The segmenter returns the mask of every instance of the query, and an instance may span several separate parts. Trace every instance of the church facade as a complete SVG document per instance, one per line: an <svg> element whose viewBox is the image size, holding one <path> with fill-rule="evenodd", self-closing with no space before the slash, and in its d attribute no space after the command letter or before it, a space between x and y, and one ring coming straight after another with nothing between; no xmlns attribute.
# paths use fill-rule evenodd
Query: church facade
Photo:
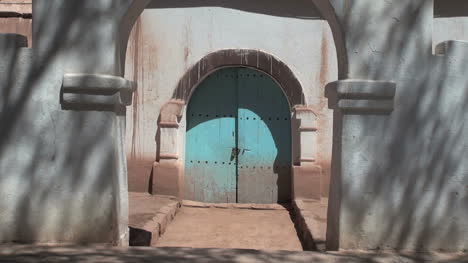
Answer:
<svg viewBox="0 0 468 263"><path fill-rule="evenodd" d="M468 78L465 74L468 60L468 4L458 0L346 1L337 0L265 1L181 1L119 0L79 1L47 0L21 1L0 1L0 66L2 127L0 134L0 242L77 242L127 244L128 240L128 192L147 192L209 203L289 203L298 200L319 200L328 202L327 249L382 249L464 251L468 248L468 199L467 146Z"/></svg>

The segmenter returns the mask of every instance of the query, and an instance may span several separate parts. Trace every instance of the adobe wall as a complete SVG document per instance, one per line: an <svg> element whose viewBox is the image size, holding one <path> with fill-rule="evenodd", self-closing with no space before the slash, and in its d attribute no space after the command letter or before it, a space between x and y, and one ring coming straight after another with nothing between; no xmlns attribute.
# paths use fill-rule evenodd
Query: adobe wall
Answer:
<svg viewBox="0 0 468 263"><path fill-rule="evenodd" d="M384 1L360 0L351 1L331 0L317 2L334 12L324 14L331 25L339 54L339 81L330 83L326 89L330 108L334 109L332 164L327 240L328 249L384 249L466 251L468 247L468 207L467 138L466 127L468 107L467 42L459 41L446 42L433 50L433 31L442 39L462 36L451 31L466 27L458 4L451 8L458 27L444 26L442 20L434 21L433 3L429 0ZM53 0L35 0L33 11L34 20L33 49L27 49L26 38L1 34L0 43L1 118L0 143L0 241L51 242L105 242L125 244L128 219L126 157L124 138L125 106L130 105L134 83L123 78L126 45L132 24L149 1L141 0L89 0L75 1ZM298 50L302 42L283 42L284 47L269 46L264 34L270 32L242 28L247 32L264 37L255 41L292 66L304 87L312 85L305 76L317 78L297 70L304 65L291 58L310 55L281 50ZM187 49L189 64L182 64L185 53L170 56L172 49L168 47L160 57L178 74L166 79L176 81L188 66L201 57L207 48ZM182 30L177 40L165 44L183 47L189 38L194 46L210 43L214 46L228 36L213 42L185 36L191 30ZM171 98L165 87L170 82L152 88L167 91L157 95L164 99ZM227 10L248 21L241 8L237 6ZM163 40L172 33L160 28L155 35ZM186 20L170 21L179 29L184 29ZM282 28L285 35L296 29L278 25L274 29ZM308 34L310 27L298 27L304 29L291 36ZM269 25L283 19L276 16L269 16ZM311 102L316 97L306 92Z"/></svg>
<svg viewBox="0 0 468 263"><path fill-rule="evenodd" d="M27 48L27 38L19 35L0 34L0 81L1 85L0 118L2 125L0 132L0 242L79 243L97 243L128 244L128 196L125 157L123 151L123 141L125 125L125 107L129 102L134 85L120 76L121 67L119 58L120 38L128 39L124 25L129 22L129 31L133 23L129 11L145 1L83 1L35 0L33 8L34 19L33 48Z"/></svg>
<svg viewBox="0 0 468 263"><path fill-rule="evenodd" d="M329 206L327 242L330 249L376 249L464 251L468 246L468 223L467 219L468 177L466 162L468 155L466 126L468 107L468 97L466 69L467 43L462 41L449 42L437 48L434 55L432 48L434 40L444 40L448 38L466 40L463 30L467 26L459 11L452 23L446 23L438 18L434 21L434 6L432 1L421 0L381 2L362 0L358 1L331 1L343 28L348 54L348 80L336 82L329 85L330 90L335 90L336 101L330 103L341 121L334 126L340 137L334 145L332 183ZM450 8L461 8L455 4Z"/></svg>
<svg viewBox="0 0 468 263"><path fill-rule="evenodd" d="M332 138L332 111L328 108L323 89L327 83L337 78L337 61L333 38L330 28L311 2L302 1L292 6L281 1L261 1L253 2L245 1L240 3L224 4L217 6L199 4L178 4L171 1L154 1L144 12L133 28L127 52L126 78L134 80L139 84L134 98L134 102L127 115L127 132L126 143L129 166L129 191L148 191L151 172L158 148L155 141L158 120L162 106L172 98L179 82L191 67L208 54L225 49L244 49L259 50L273 56L287 65L298 79L304 90L307 104L318 114L318 154L317 163L323 167L322 196L328 196ZM179 143L180 162L184 162L184 144ZM185 116L180 126L182 141L185 133Z"/></svg>

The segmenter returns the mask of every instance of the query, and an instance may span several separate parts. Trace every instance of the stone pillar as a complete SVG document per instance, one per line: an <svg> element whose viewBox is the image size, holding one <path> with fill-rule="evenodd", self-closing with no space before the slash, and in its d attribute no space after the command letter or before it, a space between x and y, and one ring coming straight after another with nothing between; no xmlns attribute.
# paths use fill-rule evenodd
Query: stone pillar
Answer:
<svg viewBox="0 0 468 263"><path fill-rule="evenodd" d="M97 170L103 169L106 173L100 176L105 177L112 176L111 180L113 184L113 203L114 201L113 222L109 222L113 227L114 231L112 241L115 245L128 246L128 192L127 165L124 147L125 115L125 106L131 105L133 92L136 88L136 83L123 78L109 75L98 74L70 73L63 76L62 89L60 98L62 109L74 111L78 113L95 112L95 116L86 125L98 124L104 120L97 111L105 113L104 119L111 120L107 129L101 129L97 131L101 133L106 132L108 136L112 138L112 142L105 146L101 145L98 147L111 149L108 151L112 156L110 163L100 163L91 168ZM92 135L83 135L83 138L94 136Z"/></svg>
<svg viewBox="0 0 468 263"><path fill-rule="evenodd" d="M298 151L299 155L295 165L293 166L292 183L292 191L293 199L313 199L320 200L321 196L321 188L322 170L320 166L316 164L317 146L317 116L311 109L305 106L296 106L294 109L294 121L298 124L294 126L298 131L295 133L298 138L296 147L299 147Z"/></svg>
<svg viewBox="0 0 468 263"><path fill-rule="evenodd" d="M74 1L52 0L35 0L33 4L34 77L43 82L40 89L47 89L49 94L57 94L48 96L49 101L44 106L50 114L58 119L56 141L62 142L62 152L70 150L72 155L87 156L78 158L69 158L68 165L77 168L67 170L58 163L57 173L80 179L80 183L69 190L66 183L62 183L65 193L67 189L75 198L68 203L62 198L50 198L51 207L75 207L72 221L67 219L66 212L62 212L64 219L60 222L73 221L65 232L59 227L50 227L50 236L42 238L46 241L56 240L72 242L112 242L119 245L128 245L128 195L126 159L124 150L125 106L130 105L135 83L123 79L126 47L130 30L138 17L150 0L92 0ZM77 132L73 140L69 140L65 135ZM56 106L60 97L60 108ZM91 218L92 222L82 222ZM51 175L40 175L45 178Z"/></svg>
<svg viewBox="0 0 468 263"><path fill-rule="evenodd" d="M386 173L378 169L379 163L387 161L379 150L385 142L385 128L390 120L389 115L393 112L396 86L394 82L363 80L344 80L328 84L327 89L330 105L335 111L336 121L334 138L331 185L329 202L327 234L327 248L330 250L368 248L374 239L364 233L373 231L362 231L362 222L367 222L370 229L378 224L376 215L368 207L376 200L369 200L372 195L368 195L370 189L366 189L366 179L372 174ZM363 210L368 211L363 215Z"/></svg>
<svg viewBox="0 0 468 263"><path fill-rule="evenodd" d="M182 198L182 179L183 165L180 161L178 150L179 148L179 123L184 108L185 102L180 100L171 100L162 107L158 126L159 138L157 138L158 150L157 159L153 166L152 187L152 194L169 195Z"/></svg>

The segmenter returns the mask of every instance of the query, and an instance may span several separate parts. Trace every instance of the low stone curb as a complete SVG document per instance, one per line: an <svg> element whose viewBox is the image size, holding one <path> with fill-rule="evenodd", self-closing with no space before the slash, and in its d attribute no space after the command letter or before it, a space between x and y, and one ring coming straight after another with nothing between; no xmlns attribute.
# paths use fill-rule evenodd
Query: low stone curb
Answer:
<svg viewBox="0 0 468 263"><path fill-rule="evenodd" d="M208 208L231 209L241 209L264 210L288 210L288 206L285 204L286 205L276 204L250 204L228 203L205 203L187 200L183 200L182 202L182 206L186 207L203 208Z"/></svg>
<svg viewBox="0 0 468 263"><path fill-rule="evenodd" d="M298 234L304 249L308 251L326 251L325 240L325 233L321 230L320 221L323 218L319 218L314 212L308 210L305 204L309 200L295 200L293 203L294 223L295 223Z"/></svg>
<svg viewBox="0 0 468 263"><path fill-rule="evenodd" d="M162 235L163 235L166 230L168 225L175 217L178 211L181 206L181 202L175 202L177 203L172 203L161 208L152 219L146 223L143 227L144 230L151 232L151 246L154 246Z"/></svg>

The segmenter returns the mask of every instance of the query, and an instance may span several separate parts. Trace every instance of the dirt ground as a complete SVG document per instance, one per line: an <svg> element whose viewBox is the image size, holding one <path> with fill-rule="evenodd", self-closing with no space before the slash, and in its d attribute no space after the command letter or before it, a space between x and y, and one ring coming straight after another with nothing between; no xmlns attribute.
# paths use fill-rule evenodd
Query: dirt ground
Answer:
<svg viewBox="0 0 468 263"><path fill-rule="evenodd" d="M158 247L180 247L203 248L235 248L248 249L302 251L302 247L291 219L288 210L262 210L240 209L206 208L182 207L172 223L168 227L166 231L157 244Z"/></svg>

